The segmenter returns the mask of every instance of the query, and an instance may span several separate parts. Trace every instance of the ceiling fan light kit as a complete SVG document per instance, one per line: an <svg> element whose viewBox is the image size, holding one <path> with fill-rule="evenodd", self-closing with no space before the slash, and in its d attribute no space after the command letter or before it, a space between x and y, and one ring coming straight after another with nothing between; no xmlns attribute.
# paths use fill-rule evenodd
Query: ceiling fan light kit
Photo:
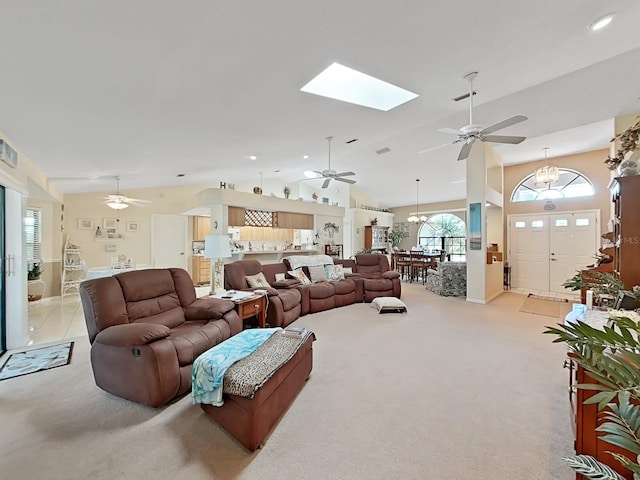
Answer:
<svg viewBox="0 0 640 480"><path fill-rule="evenodd" d="M337 173L335 170L331 169L331 142L334 137L330 136L325 138L328 142L328 169L321 171L312 171L317 176L314 178L326 178L322 185L322 188L325 189L330 185L331 180L335 180L350 184L356 183L355 180L348 179L343 177L356 175L352 171L346 172ZM306 171L304 176L308 176Z"/></svg>
<svg viewBox="0 0 640 480"><path fill-rule="evenodd" d="M514 144L518 144L525 140L526 137L519 136L489 135L489 134L523 121L527 120L527 117L523 115L517 115L494 124L487 127L473 122L473 99L475 92L473 86L473 81L477 78L478 72L471 72L463 77L469 82L469 124L458 129L447 128L437 129L442 133L458 135L458 138L451 143L455 144L459 143L463 144L457 159L459 161L468 158L472 147L476 140L484 142ZM427 149L420 152L423 153L433 149Z"/></svg>
<svg viewBox="0 0 640 480"><path fill-rule="evenodd" d="M115 210L120 210L125 209L132 205L139 206L145 204L152 203L150 201L128 197L127 195L120 193L119 188L119 183L120 177L116 176L115 178L117 186L115 194L110 194L103 198L106 199L102 203Z"/></svg>

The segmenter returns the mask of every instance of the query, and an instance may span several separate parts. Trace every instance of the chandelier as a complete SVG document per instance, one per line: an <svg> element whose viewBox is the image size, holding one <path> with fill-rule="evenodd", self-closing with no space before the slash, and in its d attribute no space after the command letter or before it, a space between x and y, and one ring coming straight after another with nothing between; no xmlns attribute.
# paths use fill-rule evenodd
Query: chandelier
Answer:
<svg viewBox="0 0 640 480"><path fill-rule="evenodd" d="M419 212L418 207L418 191L419 183L420 179L416 179L416 210L415 214L408 217L407 221L411 223L418 223L427 221L427 217L423 215L419 216L418 217Z"/></svg>
<svg viewBox="0 0 640 480"><path fill-rule="evenodd" d="M559 178L559 172L557 166L548 165L538 168L535 172L535 185L545 185L550 186L558 182ZM547 158L548 147L544 148L545 160L546 162Z"/></svg>

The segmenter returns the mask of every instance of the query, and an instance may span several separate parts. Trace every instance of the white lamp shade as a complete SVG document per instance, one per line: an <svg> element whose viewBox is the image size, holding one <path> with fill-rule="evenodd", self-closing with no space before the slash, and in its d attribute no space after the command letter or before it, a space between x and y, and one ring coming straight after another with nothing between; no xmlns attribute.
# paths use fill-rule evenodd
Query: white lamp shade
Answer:
<svg viewBox="0 0 640 480"><path fill-rule="evenodd" d="M205 239L204 257L212 259L221 258L228 258L232 256L229 241L229 237L226 235L208 235Z"/></svg>

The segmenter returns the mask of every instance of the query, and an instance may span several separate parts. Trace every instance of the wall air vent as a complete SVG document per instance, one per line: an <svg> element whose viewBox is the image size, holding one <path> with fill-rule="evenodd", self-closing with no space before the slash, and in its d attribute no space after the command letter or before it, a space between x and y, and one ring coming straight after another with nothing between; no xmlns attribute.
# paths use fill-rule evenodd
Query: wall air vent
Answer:
<svg viewBox="0 0 640 480"><path fill-rule="evenodd" d="M8 165L13 168L17 168L17 152L10 147L4 140L0 139L0 160L1 160Z"/></svg>
<svg viewBox="0 0 640 480"><path fill-rule="evenodd" d="M380 155L390 152L390 149L388 147L384 147L384 148L377 150L376 151L377 154Z"/></svg>
<svg viewBox="0 0 640 480"><path fill-rule="evenodd" d="M359 141L357 140L359 139L354 139L356 138L349 140L344 143L349 144Z"/></svg>
<svg viewBox="0 0 640 480"><path fill-rule="evenodd" d="M458 102L465 99L469 98L469 93L465 93L465 94L459 96L452 99L453 101ZM473 91L473 92L474 97L477 93L477 91Z"/></svg>

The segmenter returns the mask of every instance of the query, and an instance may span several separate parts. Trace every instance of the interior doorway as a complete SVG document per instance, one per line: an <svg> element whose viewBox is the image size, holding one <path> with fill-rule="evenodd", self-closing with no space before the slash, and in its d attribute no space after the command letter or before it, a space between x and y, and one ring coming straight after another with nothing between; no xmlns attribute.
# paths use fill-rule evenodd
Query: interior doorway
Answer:
<svg viewBox="0 0 640 480"><path fill-rule="evenodd" d="M153 214L151 220L152 229L151 234L151 263L154 268L170 268L174 267L188 270L188 257L187 253L188 237L188 217L183 215L175 215Z"/></svg>
<svg viewBox="0 0 640 480"><path fill-rule="evenodd" d="M599 210L544 213L514 215L508 216L508 240L512 287L549 292L568 293L562 284L576 272L595 262L599 240Z"/></svg>
<svg viewBox="0 0 640 480"><path fill-rule="evenodd" d="M6 276L7 261L5 253L5 203L4 199L5 195L5 187L0 184L0 258L1 270L2 270L0 278L0 356L6 351L6 324L5 322L6 312L5 276Z"/></svg>

